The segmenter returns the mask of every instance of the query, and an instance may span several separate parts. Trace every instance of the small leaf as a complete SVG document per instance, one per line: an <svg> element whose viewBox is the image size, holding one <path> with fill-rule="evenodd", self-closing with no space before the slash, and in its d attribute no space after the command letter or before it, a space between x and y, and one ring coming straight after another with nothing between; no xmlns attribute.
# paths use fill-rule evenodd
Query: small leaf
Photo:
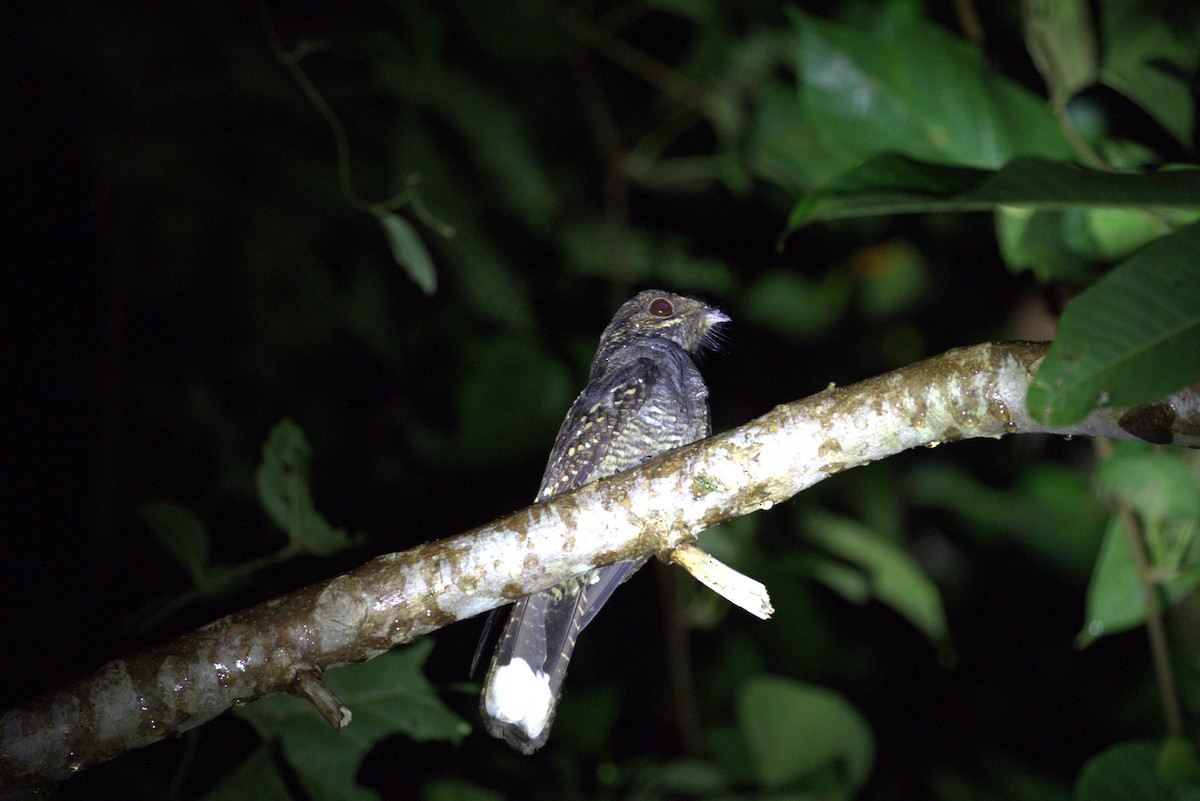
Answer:
<svg viewBox="0 0 1200 801"><path fill-rule="evenodd" d="M1075 639L1076 647L1083 648L1101 636L1118 633L1141 625L1145 619L1145 597L1134 564L1121 519L1114 515L1109 523L1087 592L1085 625Z"/></svg>
<svg viewBox="0 0 1200 801"><path fill-rule="evenodd" d="M913 558L897 545L853 520L823 513L812 513L805 518L804 527L814 542L864 573L872 596L891 607L935 642L945 642L948 636L944 610L938 589ZM835 590L854 589L853 585L847 585L845 576L839 577L826 571L825 579ZM853 601L853 594L846 594Z"/></svg>
<svg viewBox="0 0 1200 801"><path fill-rule="evenodd" d="M161 500L144 503L137 508L136 514L151 530L160 543L190 575L194 583L201 584L209 565L210 545L208 533L203 523L188 509L171 501Z"/></svg>
<svg viewBox="0 0 1200 801"><path fill-rule="evenodd" d="M413 226L405 219L392 212L378 216L394 259L406 272L411 280L428 295L432 295L436 290L437 280L436 272L431 258L425 246Z"/></svg>
<svg viewBox="0 0 1200 801"><path fill-rule="evenodd" d="M319 555L330 555L353 544L360 538L351 538L342 530L333 528L323 516L315 510L308 482L311 457L311 448L302 430L294 422L285 419L274 426L263 448L262 459L256 473L256 484L261 505L275 524L287 533L292 543L308 552Z"/></svg>
<svg viewBox="0 0 1200 801"><path fill-rule="evenodd" d="M1075 786L1075 800L1080 801L1167 801L1174 796L1160 779L1157 770L1158 748L1152 742L1125 742L1111 747L1090 759L1083 767Z"/></svg>
<svg viewBox="0 0 1200 801"><path fill-rule="evenodd" d="M1076 646L1082 649L1100 637L1125 631L1143 625L1146 616L1145 595L1137 572L1123 520L1115 514L1110 520L1087 592L1085 624L1076 638ZM1160 583L1167 603L1173 604L1195 589L1200 582L1200 576L1193 571L1176 574Z"/></svg>
<svg viewBox="0 0 1200 801"><path fill-rule="evenodd" d="M1154 401L1197 380L1200 375L1200 224L1193 224L1157 241L1125 261L1071 302L1062 316L1055 341L1033 379L1027 395L1027 406L1035 418L1052 426L1064 426L1079 421L1097 405L1131 406Z"/></svg>
<svg viewBox="0 0 1200 801"><path fill-rule="evenodd" d="M1050 89L1052 99L1059 103L1065 103L1072 95L1095 82L1097 74L1096 42L1091 23L1091 11L1085 0L1031 0L1023 4L1025 36L1027 49Z"/></svg>
<svg viewBox="0 0 1200 801"><path fill-rule="evenodd" d="M859 712L836 692L781 677L763 676L750 681L742 688L737 706L739 724L761 784L768 789L778 789L831 766L840 770L847 786L854 789L862 786L870 772L874 754L873 736L868 725Z"/></svg>

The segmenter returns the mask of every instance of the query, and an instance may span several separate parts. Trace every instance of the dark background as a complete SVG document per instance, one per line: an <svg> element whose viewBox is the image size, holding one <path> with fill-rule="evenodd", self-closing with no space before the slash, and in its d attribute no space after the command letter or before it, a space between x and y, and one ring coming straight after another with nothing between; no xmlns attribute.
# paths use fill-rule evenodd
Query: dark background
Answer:
<svg viewBox="0 0 1200 801"><path fill-rule="evenodd" d="M805 229L774 247L802 185L755 165L754 143L700 119L679 127L661 155L698 172L664 184L617 168L617 157L688 109L571 34L541 4L299 4L271 9L283 43L328 42L301 64L346 126L357 194L382 201L415 172L429 213L459 230L445 240L406 208L438 268L438 292L427 297L392 260L377 222L340 194L330 131L270 51L254 4L85 3L11 5L0 90L8 227L5 359L5 533L0 539L0 704L12 705L128 651L390 551L460 532L530 501L562 414L582 384L595 341L617 303L643 287L658 286L701 295L732 315L724 345L702 361L718 432L835 382L847 384L951 347L997 338L1041 337L1059 294L1003 267L988 215L885 219ZM1113 740L1155 734L1161 726L1141 633L1123 635L1079 651L1072 646L1101 521L1085 490L1089 443L1014 437L909 454L837 477L739 528L779 613L764 624L734 612L691 635L701 718L710 727L731 721L731 695L741 677L767 671L834 688L861 710L877 737L877 762L864 798L1065 797L1083 761ZM638 768L681 754L663 649L663 570L650 569L621 591L581 643L552 745L526 760L477 731L460 746L392 738L376 747L358 778L388 798L412 798L426 780L451 775L524 797L624 797ZM166 498L192 509L208 528L216 561L232 564L269 553L284 541L258 508L252 474L270 426L285 416L300 424L314 446L313 491L318 509L336 525L367 533L364 545L328 558L300 557L269 568L232 592L193 603L148 630L138 624L190 583L134 513L142 502ZM898 532L944 594L952 643L938 647L882 603L854 606L821 584L775 565L807 553L800 519L818 506ZM53 791L53 798L202 796L259 740L247 724L227 714L188 739L160 744L84 773ZM733 42L786 22L782 5L734 2L707 24L639 5L583 9L586 17L620 27L620 40L703 86L702 31L719 26ZM439 632L426 675L474 726L476 698L451 686L465 681L480 625L466 621ZM756 283L781 272L800 277L811 310L831 308L790 331L763 310ZM1038 90L1009 8L987 7L988 51L1008 72ZM1033 470L1079 494L1057 504L1027 481ZM616 722L598 749L585 745L597 708ZM853 19L866 5L823 3L806 10ZM869 298L890 276L907 288L882 306ZM952 30L955 20L938 4L930 14ZM187 754L182 786L167 789ZM782 65L763 80L787 81Z"/></svg>

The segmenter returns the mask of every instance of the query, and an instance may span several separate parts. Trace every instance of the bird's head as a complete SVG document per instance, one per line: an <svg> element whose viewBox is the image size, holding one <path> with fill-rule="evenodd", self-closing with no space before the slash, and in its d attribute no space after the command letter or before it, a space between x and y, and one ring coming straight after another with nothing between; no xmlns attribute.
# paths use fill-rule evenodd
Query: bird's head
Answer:
<svg viewBox="0 0 1200 801"><path fill-rule="evenodd" d="M705 344L715 326L730 320L727 315L697 299L659 290L648 290L639 293L620 307L602 335L598 353L598 358L640 338L659 337L674 342L690 353L695 353Z"/></svg>

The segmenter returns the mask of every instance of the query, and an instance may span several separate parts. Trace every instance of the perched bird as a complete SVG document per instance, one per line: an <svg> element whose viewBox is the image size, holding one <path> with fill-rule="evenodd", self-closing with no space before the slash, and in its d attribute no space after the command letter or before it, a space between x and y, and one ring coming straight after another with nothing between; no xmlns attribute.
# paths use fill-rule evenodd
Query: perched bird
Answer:
<svg viewBox="0 0 1200 801"><path fill-rule="evenodd" d="M602 334L587 385L571 406L557 436L536 500L540 501L638 465L652 457L708 436L711 432L705 384L692 358L707 341L714 327L730 318L715 309L691 298L654 290L641 292L621 306ZM516 602L495 652L482 690L481 711L488 732L529 755L546 743L569 660L578 635L618 586L646 562L642 559L598 568Z"/></svg>

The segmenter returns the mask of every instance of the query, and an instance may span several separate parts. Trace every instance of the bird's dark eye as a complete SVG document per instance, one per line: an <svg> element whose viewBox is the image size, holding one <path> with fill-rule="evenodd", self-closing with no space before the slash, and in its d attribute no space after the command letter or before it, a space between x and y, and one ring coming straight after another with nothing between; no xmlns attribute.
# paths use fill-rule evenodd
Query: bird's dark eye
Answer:
<svg viewBox="0 0 1200 801"><path fill-rule="evenodd" d="M664 318L672 316L674 312L673 304L667 298L658 298L650 303L648 309L650 314L657 317Z"/></svg>

